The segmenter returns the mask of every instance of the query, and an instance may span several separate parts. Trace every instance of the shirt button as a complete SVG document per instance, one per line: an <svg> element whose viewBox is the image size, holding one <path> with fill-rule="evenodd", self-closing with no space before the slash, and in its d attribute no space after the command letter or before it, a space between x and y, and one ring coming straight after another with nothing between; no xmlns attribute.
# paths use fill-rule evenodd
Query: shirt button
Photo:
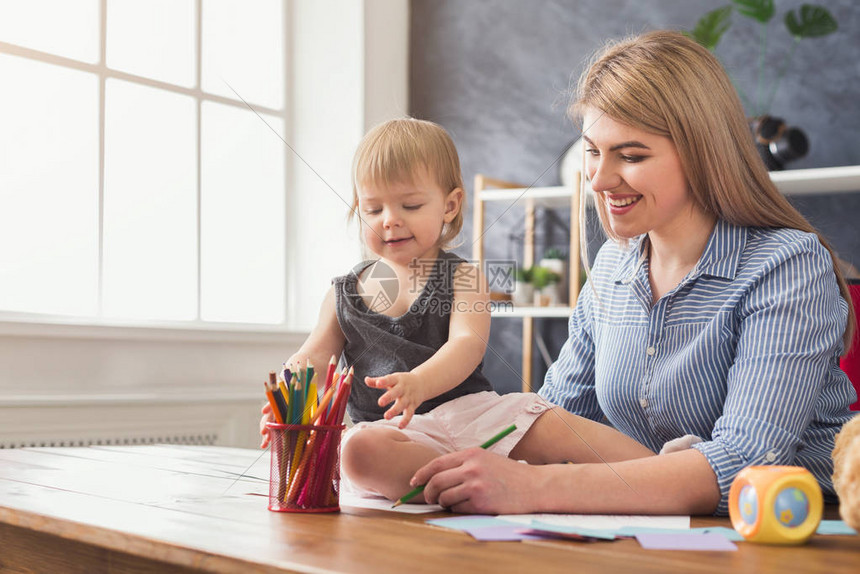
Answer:
<svg viewBox="0 0 860 574"><path fill-rule="evenodd" d="M776 460L776 454L771 451L767 453L766 452L765 459L767 462L772 462Z"/></svg>
<svg viewBox="0 0 860 574"><path fill-rule="evenodd" d="M652 356L656 353L656 351L655 347L651 346L649 346L646 350L647 355Z"/></svg>
<svg viewBox="0 0 860 574"><path fill-rule="evenodd" d="M646 408L648 405L648 401L647 399L643 397L639 401L642 408Z"/></svg>

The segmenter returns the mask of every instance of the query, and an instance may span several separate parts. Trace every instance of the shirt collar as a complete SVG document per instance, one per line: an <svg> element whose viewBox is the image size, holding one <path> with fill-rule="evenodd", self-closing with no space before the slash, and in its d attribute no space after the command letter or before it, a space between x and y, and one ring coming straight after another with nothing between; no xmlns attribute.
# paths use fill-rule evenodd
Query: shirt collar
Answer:
<svg viewBox="0 0 860 574"><path fill-rule="evenodd" d="M628 284L633 281L647 256L646 254L647 246L647 234L644 234L630 241L627 251L612 276L612 280L617 284Z"/></svg>
<svg viewBox="0 0 860 574"><path fill-rule="evenodd" d="M729 280L734 279L741 255L745 247L747 236L746 228L728 223L722 219L718 219L697 266L698 275L706 275L725 278ZM631 241L631 245L612 276L612 280L617 284L628 284L634 279L646 257L647 244L647 233Z"/></svg>
<svg viewBox="0 0 860 574"><path fill-rule="evenodd" d="M747 227L733 225L719 218L697 266L700 274L731 280L735 278L737 268L747 240Z"/></svg>

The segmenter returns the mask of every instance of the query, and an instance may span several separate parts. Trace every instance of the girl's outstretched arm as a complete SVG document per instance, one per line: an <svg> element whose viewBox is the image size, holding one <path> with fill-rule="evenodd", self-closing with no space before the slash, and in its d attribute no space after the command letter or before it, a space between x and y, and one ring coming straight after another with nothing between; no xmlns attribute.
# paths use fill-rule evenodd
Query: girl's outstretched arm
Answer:
<svg viewBox="0 0 860 574"><path fill-rule="evenodd" d="M489 336L491 319L489 289L479 268L469 263L461 263L453 273L453 300L450 312L448 341L429 359L408 373L394 373L381 377L366 377L365 383L372 387L389 389L380 397L379 404L383 406L394 403L385 413L386 420L403 413L403 419L399 425L402 429L408 424L417 407L423 402L454 388L465 380L478 366L483 358ZM434 309L429 312L447 312L447 309Z"/></svg>
<svg viewBox="0 0 860 574"><path fill-rule="evenodd" d="M333 355L339 359L345 344L345 337L337 320L335 308L335 296L333 285L326 294L321 306L317 324L301 347L286 362L288 366L291 364L297 367L305 367L309 360L318 372L325 373L325 369Z"/></svg>
<svg viewBox="0 0 860 574"><path fill-rule="evenodd" d="M317 324L299 350L286 360L287 366L292 365L296 368L305 368L309 361L317 371L325 374L325 370L332 356L339 358L345 344L345 338L336 317L334 287L330 287L322 303ZM273 419L271 409L267 403L263 406L260 424L260 432L262 436L261 448L265 448L269 442L269 434L265 424Z"/></svg>

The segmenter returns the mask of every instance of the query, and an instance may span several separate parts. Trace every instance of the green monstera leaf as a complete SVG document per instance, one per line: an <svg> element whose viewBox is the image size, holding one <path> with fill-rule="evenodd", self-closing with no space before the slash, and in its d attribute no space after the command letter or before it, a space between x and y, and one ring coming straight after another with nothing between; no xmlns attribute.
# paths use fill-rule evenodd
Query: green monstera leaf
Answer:
<svg viewBox="0 0 860 574"><path fill-rule="evenodd" d="M775 12L774 0L732 0L732 2L740 14L758 21L765 25L772 18Z"/></svg>
<svg viewBox="0 0 860 574"><path fill-rule="evenodd" d="M789 11L785 16L785 24L790 33L797 39L804 38L820 37L828 35L834 32L838 29L838 24L828 10L822 7L805 4L799 8L799 16L793 11Z"/></svg>
<svg viewBox="0 0 860 574"><path fill-rule="evenodd" d="M691 32L685 32L688 36L707 49L713 51L730 25L730 17L732 10L732 5L727 5L709 12L700 18Z"/></svg>

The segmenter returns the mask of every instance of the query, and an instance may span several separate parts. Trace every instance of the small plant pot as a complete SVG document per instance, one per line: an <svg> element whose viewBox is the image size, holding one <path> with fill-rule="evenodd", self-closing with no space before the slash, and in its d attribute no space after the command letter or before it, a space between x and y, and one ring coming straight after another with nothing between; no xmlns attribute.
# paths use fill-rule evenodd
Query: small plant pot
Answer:
<svg viewBox="0 0 860 574"><path fill-rule="evenodd" d="M533 304L534 292L534 287L530 282L516 281L514 291L512 295L512 298L515 305L524 306L528 306Z"/></svg>
<svg viewBox="0 0 860 574"><path fill-rule="evenodd" d="M552 304L567 304L566 295L568 291L568 261L561 259L541 259L539 265L549 269L560 277L560 282L547 287L556 287L556 301Z"/></svg>
<svg viewBox="0 0 860 574"><path fill-rule="evenodd" d="M561 285L558 283L553 283L541 289L541 299L543 303L542 306L554 306L561 303Z"/></svg>

